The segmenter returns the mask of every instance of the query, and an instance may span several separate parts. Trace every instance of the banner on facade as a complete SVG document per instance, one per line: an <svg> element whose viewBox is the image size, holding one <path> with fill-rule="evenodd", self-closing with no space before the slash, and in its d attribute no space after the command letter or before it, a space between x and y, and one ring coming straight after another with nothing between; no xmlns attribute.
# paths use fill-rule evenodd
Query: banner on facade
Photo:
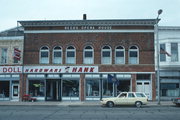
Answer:
<svg viewBox="0 0 180 120"><path fill-rule="evenodd" d="M22 73L22 71L25 73L98 73L98 66L22 66L24 67L20 66L0 66L0 73Z"/></svg>
<svg viewBox="0 0 180 120"><path fill-rule="evenodd" d="M21 58L21 50L17 49L19 48L14 48L14 59L18 60L19 62Z"/></svg>

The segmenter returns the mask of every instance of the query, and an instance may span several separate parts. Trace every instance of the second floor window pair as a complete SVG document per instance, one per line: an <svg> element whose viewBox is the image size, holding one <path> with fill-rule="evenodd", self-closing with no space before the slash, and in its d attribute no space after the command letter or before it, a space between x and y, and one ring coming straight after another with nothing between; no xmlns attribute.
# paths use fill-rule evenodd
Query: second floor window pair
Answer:
<svg viewBox="0 0 180 120"><path fill-rule="evenodd" d="M21 59L21 53L20 52L21 52L19 49L18 47L14 47L12 53L9 52L11 52L11 48L10 50L7 46L7 48L0 48L0 64L10 64L15 63L15 64L19 63L19 62ZM18 50L19 51L20 51L19 53L16 52L16 56L15 53L14 49ZM19 59L16 58L19 57Z"/></svg>
<svg viewBox="0 0 180 120"><path fill-rule="evenodd" d="M164 44L160 44L160 50L164 52L161 52L160 57L160 62L166 62L167 61L167 57L170 57L170 61L173 62L178 62L179 61L179 57L178 53L179 55L178 48L178 43L171 43L169 49L168 48L169 51L167 51L168 46L167 48L168 45ZM170 50L172 52L169 52Z"/></svg>

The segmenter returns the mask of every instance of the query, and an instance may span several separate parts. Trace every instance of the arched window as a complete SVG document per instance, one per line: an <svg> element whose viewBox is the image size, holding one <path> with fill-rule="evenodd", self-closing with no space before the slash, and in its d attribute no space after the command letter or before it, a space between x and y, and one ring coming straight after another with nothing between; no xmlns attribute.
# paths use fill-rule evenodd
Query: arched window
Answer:
<svg viewBox="0 0 180 120"><path fill-rule="evenodd" d="M75 48L73 46L69 46L66 50L66 64L76 64L76 59L75 52Z"/></svg>
<svg viewBox="0 0 180 120"><path fill-rule="evenodd" d="M116 46L115 53L115 64L125 64L125 51L124 47L120 46L118 46L117 48Z"/></svg>
<svg viewBox="0 0 180 120"><path fill-rule="evenodd" d="M129 64L139 64L139 58L138 51L139 53L138 47L135 46L131 46L129 49Z"/></svg>
<svg viewBox="0 0 180 120"><path fill-rule="evenodd" d="M93 64L94 62L94 52L92 47L90 46L86 46L84 49L83 55L84 55L83 59L83 63L86 64Z"/></svg>
<svg viewBox="0 0 180 120"><path fill-rule="evenodd" d="M40 53L40 63L43 64L48 64L49 62L49 48L47 46L43 46L42 48L41 46Z"/></svg>
<svg viewBox="0 0 180 120"><path fill-rule="evenodd" d="M101 63L104 64L111 64L111 48L108 46L104 46L102 49L101 55L102 53L101 58Z"/></svg>
<svg viewBox="0 0 180 120"><path fill-rule="evenodd" d="M57 46L55 48L54 46L53 53L53 63L56 64L62 64L62 51L61 47Z"/></svg>

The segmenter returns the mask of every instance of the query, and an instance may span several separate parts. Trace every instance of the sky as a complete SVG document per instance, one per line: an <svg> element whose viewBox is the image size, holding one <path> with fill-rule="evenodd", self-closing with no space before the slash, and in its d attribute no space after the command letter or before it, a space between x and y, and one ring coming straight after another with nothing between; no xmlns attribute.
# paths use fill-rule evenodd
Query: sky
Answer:
<svg viewBox="0 0 180 120"><path fill-rule="evenodd" d="M157 19L157 11L162 8L163 13L159 16L161 20L159 23L160 26L180 26L180 0L0 0L0 32L17 26L17 21L24 20L83 20L83 14L87 14L87 19L91 20L102 19Z"/></svg>

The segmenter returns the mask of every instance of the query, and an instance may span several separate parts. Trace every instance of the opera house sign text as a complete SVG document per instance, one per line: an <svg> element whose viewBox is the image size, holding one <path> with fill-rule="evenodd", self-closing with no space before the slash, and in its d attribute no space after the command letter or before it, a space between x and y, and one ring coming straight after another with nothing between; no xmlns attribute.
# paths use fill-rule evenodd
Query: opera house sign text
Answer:
<svg viewBox="0 0 180 120"><path fill-rule="evenodd" d="M67 30L110 30L113 28L110 26L65 26L64 29Z"/></svg>

